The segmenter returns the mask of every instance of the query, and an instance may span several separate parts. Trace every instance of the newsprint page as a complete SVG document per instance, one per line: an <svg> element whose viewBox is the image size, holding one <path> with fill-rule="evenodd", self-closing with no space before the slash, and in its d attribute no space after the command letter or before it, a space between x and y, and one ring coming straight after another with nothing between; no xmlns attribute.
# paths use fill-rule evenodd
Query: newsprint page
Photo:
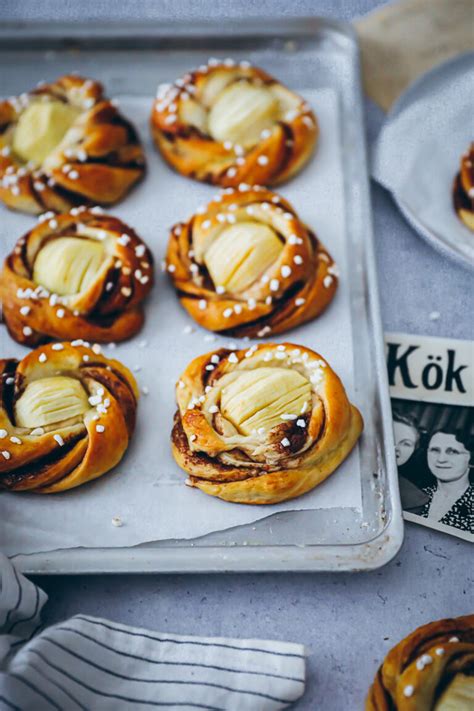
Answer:
<svg viewBox="0 0 474 711"><path fill-rule="evenodd" d="M388 375L392 406L396 459L399 477L401 498L405 519L474 542L474 342L393 333L385 335Z"/></svg>

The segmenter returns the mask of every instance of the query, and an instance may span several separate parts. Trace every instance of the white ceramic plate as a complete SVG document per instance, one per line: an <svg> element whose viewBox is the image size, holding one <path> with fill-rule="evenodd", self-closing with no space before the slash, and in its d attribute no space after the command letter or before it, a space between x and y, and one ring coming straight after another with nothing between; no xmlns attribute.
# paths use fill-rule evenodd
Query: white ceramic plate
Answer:
<svg viewBox="0 0 474 711"><path fill-rule="evenodd" d="M427 241L444 254L474 267L474 235L458 218L453 208L452 197L452 186L454 178L459 169L460 158L474 138L474 52L459 56L435 68L414 82L398 100L389 113L375 145L372 163L372 176L391 192L402 213L414 229Z"/></svg>

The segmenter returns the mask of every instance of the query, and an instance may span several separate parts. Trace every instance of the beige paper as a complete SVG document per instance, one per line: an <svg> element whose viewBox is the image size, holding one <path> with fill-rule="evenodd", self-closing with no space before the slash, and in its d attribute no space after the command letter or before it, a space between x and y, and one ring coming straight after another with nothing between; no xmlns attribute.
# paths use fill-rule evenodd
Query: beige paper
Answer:
<svg viewBox="0 0 474 711"><path fill-rule="evenodd" d="M436 65L458 54L474 49L474 0L404 0L388 5L365 16L355 23L361 45L364 88L369 97L386 112L402 92L418 77Z"/></svg>

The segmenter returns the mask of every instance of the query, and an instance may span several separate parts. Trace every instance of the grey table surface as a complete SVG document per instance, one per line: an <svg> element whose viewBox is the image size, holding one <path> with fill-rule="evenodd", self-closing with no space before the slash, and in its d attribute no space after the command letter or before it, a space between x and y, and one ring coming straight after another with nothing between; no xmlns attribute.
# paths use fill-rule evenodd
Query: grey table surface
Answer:
<svg viewBox="0 0 474 711"><path fill-rule="evenodd" d="M45 622L50 624L80 612L156 630L179 633L283 639L305 643L308 652L306 693L294 708L339 711L362 709L364 697L380 661L392 645L418 625L441 617L470 613L473 607L472 549L468 543L407 523L404 546L395 560L384 568L368 574L164 576L60 577L37 579L50 596L45 612ZM388 194L373 183L372 192L377 259L384 329L455 338L473 338L472 314L474 303L471 272L441 256L422 241L401 217ZM0 5L0 19L123 19L128 18L189 19L212 15L224 19L243 16L302 16L314 14L350 19L383 4L375 0L299 0L291 4L284 0L262 0L255 4L238 0L186 0L154 2L150 0L119 4L109 0L66 1L4 0ZM367 103L367 129L370 144L384 119L378 108ZM440 313L439 321L429 321L432 310Z"/></svg>

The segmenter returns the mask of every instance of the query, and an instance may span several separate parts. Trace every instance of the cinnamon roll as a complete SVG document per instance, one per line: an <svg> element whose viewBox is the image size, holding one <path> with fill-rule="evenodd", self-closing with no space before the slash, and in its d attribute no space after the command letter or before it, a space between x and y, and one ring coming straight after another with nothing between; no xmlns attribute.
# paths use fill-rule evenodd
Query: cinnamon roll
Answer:
<svg viewBox="0 0 474 711"><path fill-rule="evenodd" d="M28 213L38 214L48 210L63 212L82 204L111 204L119 201L144 174L145 168L144 154L134 127L122 116L113 102L104 97L101 83L74 75L66 75L50 83L43 83L30 92L0 102L0 198L8 207Z"/></svg>
<svg viewBox="0 0 474 711"><path fill-rule="evenodd" d="M178 407L172 433L172 450L177 464L189 474L187 484L230 502L253 504L272 504L297 497L314 488L329 476L349 454L361 434L363 423L360 413L349 401L341 381L321 356L306 347L286 343L253 345L247 350L234 350L221 349L196 358L188 365L177 384L176 393Z"/></svg>
<svg viewBox="0 0 474 711"><path fill-rule="evenodd" d="M366 711L471 711L474 707L474 615L436 621L420 627L404 639L389 652L379 670L369 693L366 703Z"/></svg>
<svg viewBox="0 0 474 711"><path fill-rule="evenodd" d="M329 305L336 291L338 280L338 269L329 254L316 236L300 219L288 201L265 188L241 184L237 190L230 188L223 190L207 207L200 209L185 223L179 223L172 228L164 268L168 271L183 306L195 321L209 330L240 336L260 337L283 332L316 317Z"/></svg>
<svg viewBox="0 0 474 711"><path fill-rule="evenodd" d="M96 208L89 210L79 207L64 215L45 214L32 230L20 239L10 255L6 258L0 280L0 297L3 307L3 317L11 336L18 342L32 346L51 340L70 340L79 336L88 340L103 342L119 341L129 338L141 328L144 318L142 303L153 285L153 258L148 248L130 227L118 219L104 214Z"/></svg>
<svg viewBox="0 0 474 711"><path fill-rule="evenodd" d="M474 141L470 146L469 150L462 156L461 161L460 170L455 178L453 186L453 206L459 218L467 228L474 232Z"/></svg>
<svg viewBox="0 0 474 711"><path fill-rule="evenodd" d="M286 87L261 69L251 66L249 62L235 62L229 59L222 61L211 59L208 63L186 74L172 84L160 85L151 115L151 130L156 145L166 160L181 174L202 181L223 186L238 186L241 182L272 185L283 182L299 171L312 154L318 137L318 125L315 115L303 98Z"/></svg>
<svg viewBox="0 0 474 711"><path fill-rule="evenodd" d="M139 395L136 383L130 371L118 361L105 358L97 346L90 347L88 343L79 340L74 342L49 344L31 352L20 361L13 359L0 359L0 488L18 492L55 493L79 486L106 473L120 461L127 448L134 429L137 403Z"/></svg>

